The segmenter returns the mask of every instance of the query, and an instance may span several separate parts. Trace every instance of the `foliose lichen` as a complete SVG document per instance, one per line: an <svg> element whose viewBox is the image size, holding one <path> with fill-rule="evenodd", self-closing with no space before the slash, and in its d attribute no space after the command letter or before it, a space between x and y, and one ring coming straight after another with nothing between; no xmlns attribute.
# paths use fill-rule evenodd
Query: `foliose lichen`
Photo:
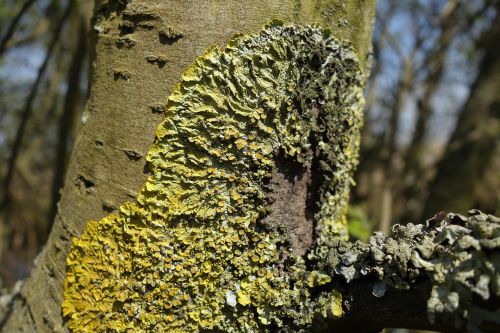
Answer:
<svg viewBox="0 0 500 333"><path fill-rule="evenodd" d="M187 68L166 105L166 118L157 128L156 139L146 158L151 174L134 203L124 203L117 212L97 221L90 221L81 237L74 239L67 261L63 311L73 332L94 331L154 331L183 332L216 331L233 332L308 331L315 316L338 316L342 314L341 295L334 291L313 293L313 289L330 282L331 278L319 269L306 265L305 259L294 255L282 230L259 223L270 209L265 197L269 190L267 183L274 170L273 158L278 152L303 164L316 158L323 177L315 219L317 243L309 258L325 257L336 238L346 236L344 216L352 172L356 164L363 104L362 77L356 57L350 46L333 38L329 32L317 26L288 26L273 21L256 35L240 35L233 38L224 49L213 47Z"/></svg>
<svg viewBox="0 0 500 333"><path fill-rule="evenodd" d="M484 305L491 298L500 299L500 218L473 210L468 217L451 213L442 218L429 219L426 225L394 225L392 237L386 237L380 232L370 238L368 244L359 242L349 243L339 240L331 250L327 263L330 275L341 275L348 281L369 275L375 275L380 280L373 285L373 295L383 298L386 285L406 290L420 277L424 276L429 278L432 284L432 289L427 305L429 321L444 320L455 322L457 326L466 327L468 332L480 332L483 321L500 324L500 318L497 311L493 311Z"/></svg>

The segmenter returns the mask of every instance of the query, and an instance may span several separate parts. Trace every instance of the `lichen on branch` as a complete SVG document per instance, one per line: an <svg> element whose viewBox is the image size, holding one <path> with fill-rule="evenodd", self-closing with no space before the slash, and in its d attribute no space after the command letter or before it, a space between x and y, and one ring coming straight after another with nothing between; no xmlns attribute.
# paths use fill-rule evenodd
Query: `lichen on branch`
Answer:
<svg viewBox="0 0 500 333"><path fill-rule="evenodd" d="M314 317L341 316L341 295L336 291L313 292L313 288L329 283L331 278L293 252L280 221L261 223L271 208L268 201L269 181L275 171L274 159L279 153L296 163L307 164L314 160L323 179L318 191L315 216L315 243L307 258L313 261L325 257L337 238L346 238L344 218L352 172L356 164L363 105L362 88L363 77L355 54L349 45L333 38L329 32L316 26L287 26L274 21L257 34L235 36L224 49L212 48L185 70L182 79L168 99L165 119L157 128L156 139L146 158L151 174L134 203L124 203L116 214L112 214L99 221L90 221L81 237L74 239L67 261L63 311L73 332L94 331L218 331L231 332L304 331L310 329Z"/></svg>
<svg viewBox="0 0 500 333"><path fill-rule="evenodd" d="M370 278L373 282L372 294L377 297L386 297L385 293L388 288L411 289L418 279L430 279L431 287L430 294L427 300L427 314L429 323L447 322L449 331L456 331L480 332L484 323L500 325L499 307L500 293L500 218L473 210L468 217L457 214L439 215L423 224L394 225L392 237L386 237L381 233L377 233L366 243L359 242L351 243L340 240L332 247L324 268L333 276L341 276L348 282L353 280Z"/></svg>

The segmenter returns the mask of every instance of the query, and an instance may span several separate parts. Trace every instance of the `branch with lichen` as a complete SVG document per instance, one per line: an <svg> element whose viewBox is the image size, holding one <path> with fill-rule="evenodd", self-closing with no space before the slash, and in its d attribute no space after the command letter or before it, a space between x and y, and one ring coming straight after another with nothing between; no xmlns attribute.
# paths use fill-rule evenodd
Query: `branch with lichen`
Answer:
<svg viewBox="0 0 500 333"><path fill-rule="evenodd" d="M150 175L134 203L124 203L118 212L97 221L90 221L82 235L74 240L67 261L63 311L73 332L99 331L244 332L306 332L334 326L353 314L347 307L348 282L360 275L378 274L377 291L387 285L408 289L414 281L410 278L389 279L390 272L398 272L378 235L373 238L378 246L346 243L345 213L353 171L356 165L363 106L362 87L364 74L351 47L317 26L287 26L273 21L257 34L235 36L224 49L213 48L187 68L175 90L169 97L164 121L158 126L155 142L147 156ZM441 299L442 289L437 289L429 317L453 309L462 318L470 319L469 308L454 307ZM429 240L429 253L415 255L415 267L430 274L434 253ZM371 253L381 254L383 262L367 260ZM489 275L488 287L499 279L495 271ZM301 201L302 213L293 211L296 201ZM421 237L432 237L421 229ZM443 270L436 270L436 282ZM406 274L405 265L398 274Z"/></svg>
<svg viewBox="0 0 500 333"><path fill-rule="evenodd" d="M491 332L498 331L500 324L500 218L485 214L475 210L470 212L468 217L451 213L445 216L437 216L420 225L394 225L392 237L386 237L380 232L371 237L368 243L350 243L339 240L331 250L324 268L334 277L342 276L345 301L344 306L349 309L342 320L330 324L340 329L358 330L388 327L403 327L444 331ZM361 317L366 327L359 326Z"/></svg>

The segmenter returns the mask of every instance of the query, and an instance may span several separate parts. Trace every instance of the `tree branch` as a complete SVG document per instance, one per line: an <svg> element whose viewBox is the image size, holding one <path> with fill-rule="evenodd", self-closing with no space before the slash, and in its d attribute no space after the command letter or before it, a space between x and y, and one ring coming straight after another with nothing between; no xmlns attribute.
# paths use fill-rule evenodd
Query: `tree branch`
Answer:
<svg viewBox="0 0 500 333"><path fill-rule="evenodd" d="M435 330L445 332L467 331L472 332L492 332L499 329L500 289L500 219L477 211L471 211L468 218L457 214L439 215L428 221L426 225L393 226L393 237L385 238L380 232L371 237L368 244L359 242L351 243L340 241L328 256L328 269L335 278L341 276L346 283L344 287L344 306L346 315L339 321L331 321L329 328L363 331L369 331L373 328L398 327Z"/></svg>

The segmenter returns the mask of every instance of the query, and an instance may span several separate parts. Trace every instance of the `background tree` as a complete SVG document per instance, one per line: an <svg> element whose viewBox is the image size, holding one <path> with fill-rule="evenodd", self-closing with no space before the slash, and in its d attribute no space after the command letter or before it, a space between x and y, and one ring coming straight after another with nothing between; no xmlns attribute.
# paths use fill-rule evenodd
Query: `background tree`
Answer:
<svg viewBox="0 0 500 333"><path fill-rule="evenodd" d="M375 63L367 93L367 114L362 143L361 162L357 175L357 183L352 204L361 208L376 229L388 232L392 223L425 219L441 210L465 212L469 209L479 208L494 214L498 208L499 184L493 174L498 173L498 153L493 146L482 152L476 136L470 142L470 158L457 151L455 139L447 139L452 132L454 137L463 135L465 130L462 118L475 117L477 111L466 107L479 89L474 89L474 77L481 81L481 59L487 60L481 37L493 34L498 5L498 1L410 1L404 2L378 1L378 13L374 37ZM465 179L457 174L464 170L469 170L474 177L467 177L469 185L461 187ZM490 113L483 118L487 123L496 124L495 116ZM449 190L446 195L459 193L454 200L436 193ZM487 131L484 127L474 132L481 136L491 132L493 125ZM489 135L488 144L494 146L499 141ZM481 162L475 162L474 154L484 156ZM456 151L456 159L451 161L450 151ZM463 201L461 205L451 204L459 200Z"/></svg>
<svg viewBox="0 0 500 333"><path fill-rule="evenodd" d="M83 3L52 1L7 1L2 4L5 25L3 29L0 57L2 82L1 86L0 137L0 171L2 175L0 197L0 257L3 263L0 274L8 286L29 272L33 260L46 240L53 220L51 207L55 207L67 159L73 140L73 129L84 102L86 88L87 36L92 4L88 2ZM58 127L60 134L56 135Z"/></svg>
<svg viewBox="0 0 500 333"><path fill-rule="evenodd" d="M499 171L493 166L498 165L500 136L499 120L500 100L497 93L500 74L500 53L494 41L500 39L500 4L496 3L496 10L497 14L491 28L485 32L476 44L478 51L482 53L482 58L479 68L479 72L472 86L468 99L459 114L454 131L450 138L443 156L437 165L437 171L430 188L430 193L426 201L424 213L429 215L440 209L452 211L461 211L477 206L493 212L498 204L498 189L500 185L497 177L487 175ZM482 182L475 181L484 178Z"/></svg>

